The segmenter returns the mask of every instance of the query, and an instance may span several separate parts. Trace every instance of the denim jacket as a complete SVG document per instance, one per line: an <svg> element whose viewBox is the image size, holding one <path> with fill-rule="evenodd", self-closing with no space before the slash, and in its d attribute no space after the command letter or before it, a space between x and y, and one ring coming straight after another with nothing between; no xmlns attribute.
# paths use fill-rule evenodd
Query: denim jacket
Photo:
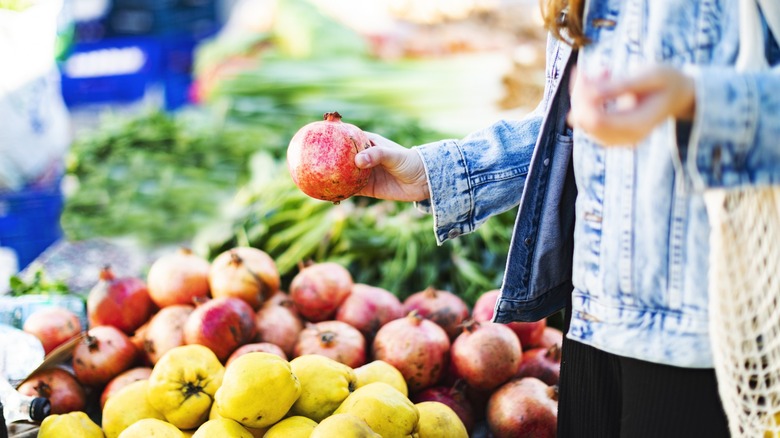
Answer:
<svg viewBox="0 0 780 438"><path fill-rule="evenodd" d="M572 294L572 320L567 336L609 352L658 363L688 367L712 367L708 333L707 280L709 226L701 192L704 188L780 182L780 69L759 73L738 73L732 68L738 51L738 0L590 0L585 8L584 30L591 43L574 54L568 45L551 38L548 42L545 92L538 107L520 120L503 120L458 140L445 140L415 147L424 163L432 196L424 205L434 216L435 233L438 244L474 230L488 218L519 205L500 296L493 319L498 322L540 320L563 307L567 294ZM569 108L568 66L576 62L581 73L596 76L608 71L612 78L632 74L653 63L670 64L690 73L696 80L696 115L692 124L665 120L644 140L630 147L603 147L581 132L568 129L564 120ZM772 38L767 37L767 58L774 65L780 57L780 51Z"/></svg>

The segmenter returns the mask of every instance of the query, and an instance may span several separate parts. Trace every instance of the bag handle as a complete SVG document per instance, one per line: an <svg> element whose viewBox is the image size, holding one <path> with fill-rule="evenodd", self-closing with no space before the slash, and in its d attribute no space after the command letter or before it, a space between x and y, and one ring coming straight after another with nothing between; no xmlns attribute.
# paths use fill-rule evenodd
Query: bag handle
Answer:
<svg viewBox="0 0 780 438"><path fill-rule="evenodd" d="M761 13L767 21L768 26L775 38L780 37L780 3L776 0L742 0L739 4L740 45L736 65L737 70L741 71L752 70L764 70L769 68L765 55L765 46L764 33L760 31L761 27Z"/></svg>

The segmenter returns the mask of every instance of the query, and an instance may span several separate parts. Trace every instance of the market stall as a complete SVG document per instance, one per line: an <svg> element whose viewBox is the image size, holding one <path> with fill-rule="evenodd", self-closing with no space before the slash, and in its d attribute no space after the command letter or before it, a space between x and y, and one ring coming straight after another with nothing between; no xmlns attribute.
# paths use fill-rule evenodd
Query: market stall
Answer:
<svg viewBox="0 0 780 438"><path fill-rule="evenodd" d="M525 426L502 406L525 402L538 418L553 419L561 337L559 314L536 323L490 324L506 260L514 211L495 217L476 232L437 246L431 217L407 203L353 196L330 203L305 194L291 177L286 154L292 137L300 128L334 110L360 130L375 132L406 146L459 137L503 117L520 117L532 109L542 94L544 41L535 1L381 2L370 6L363 2L298 0L232 2L218 31L199 33L187 67L186 96L177 91L177 105L154 101L155 90L171 86L172 74L150 77L135 101L68 100L74 137L62 159L62 205L56 216L62 233L13 275L0 298L0 327L7 327L0 350L0 370L21 394L50 399L51 413L44 422L15 423L16 432L52 436L78 430L109 437L146 436L153 431L194 436L304 436L335 436L332 431L353 428L390 436L512 436ZM36 338L27 360L9 365L31 334ZM111 38L77 46L84 50L118 42ZM499 361L485 345L510 353ZM89 96L88 88L75 88L71 97ZM445 435L435 435L436 424L448 424ZM69 71L67 57L60 63L65 81ZM142 6L129 1L119 2L124 9ZM127 78L104 79L113 87ZM95 86L95 76L78 86ZM174 50L166 60L181 59Z"/></svg>

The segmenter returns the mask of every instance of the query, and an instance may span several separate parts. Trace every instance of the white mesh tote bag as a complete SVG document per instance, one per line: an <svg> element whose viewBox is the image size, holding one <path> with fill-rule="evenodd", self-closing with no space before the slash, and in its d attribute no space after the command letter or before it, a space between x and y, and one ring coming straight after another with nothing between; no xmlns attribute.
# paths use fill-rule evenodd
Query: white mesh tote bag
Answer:
<svg viewBox="0 0 780 438"><path fill-rule="evenodd" d="M710 291L710 327L715 367L721 399L728 418L732 437L780 437L780 185L760 187L756 186L736 189L707 189L704 194L711 226L709 283ZM765 44L760 17L762 12L775 38L780 37L780 0L740 0L740 51L736 67L746 72L769 68L765 55Z"/></svg>

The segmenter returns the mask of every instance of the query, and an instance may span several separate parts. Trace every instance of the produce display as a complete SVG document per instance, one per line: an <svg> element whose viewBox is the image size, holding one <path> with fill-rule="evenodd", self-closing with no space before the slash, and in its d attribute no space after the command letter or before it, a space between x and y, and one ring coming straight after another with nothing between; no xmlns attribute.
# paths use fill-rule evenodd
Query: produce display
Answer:
<svg viewBox="0 0 780 438"><path fill-rule="evenodd" d="M40 424L38 437L340 437L555 437L561 337L559 314L534 323L493 324L491 320L506 261L515 211L497 215L473 233L436 245L432 217L409 204L356 196L371 172L354 167L354 154L371 145L364 132L375 132L408 147L467 134L479 116L492 117L494 105L512 105L540 91L545 77L534 74L539 66L521 63L522 81L496 81L508 60L497 48L514 47L519 39L538 42L538 35L517 33L489 3L461 12L444 2L439 24L422 20L412 2L391 11L410 20L407 33L373 31L370 22L345 24L331 2L279 0L266 26L249 34L224 33L197 48L194 94L199 104L173 113L106 114L95 129L77 136L68 154L64 182L66 201L61 224L67 240L76 243L102 238L133 241L133 264L145 260L141 270L89 258L91 286L69 289L68 278L46 281L42 270L11 280L11 295L60 294L84 300L84 314L49 303L24 317L23 330L39 338L50 361L19 385L20 392L49 398L53 413ZM500 86L511 88L500 101Z"/></svg>
<svg viewBox="0 0 780 438"><path fill-rule="evenodd" d="M555 435L557 369L560 365L560 331L544 321L514 324L527 335L525 341L509 326L476 319L475 309L449 291L427 288L402 299L380 287L356 282L347 269L335 262L301 264L290 282L280 281L274 260L260 248L235 247L226 251L228 263L217 262L191 261L192 253L183 250L159 256L145 278L114 278L107 267L87 298L89 321L85 336L62 362L34 374L19 386L19 392L49 397L54 415L41 424L40 437L58 437L81 429L108 438L143 436L294 436L343 437L347 430L357 436L414 437L542 437ZM42 319L33 313L28 330L55 350L67 340L60 335L73 329L73 320L62 316ZM151 284L163 267L171 280L160 287L153 302ZM181 301L182 293L205 281L206 293L191 295L189 304ZM233 295L214 296L213 286L234 285ZM150 302L155 304L142 321L127 322ZM495 299L492 291L484 291L480 303ZM54 314L48 308L39 313Z"/></svg>

